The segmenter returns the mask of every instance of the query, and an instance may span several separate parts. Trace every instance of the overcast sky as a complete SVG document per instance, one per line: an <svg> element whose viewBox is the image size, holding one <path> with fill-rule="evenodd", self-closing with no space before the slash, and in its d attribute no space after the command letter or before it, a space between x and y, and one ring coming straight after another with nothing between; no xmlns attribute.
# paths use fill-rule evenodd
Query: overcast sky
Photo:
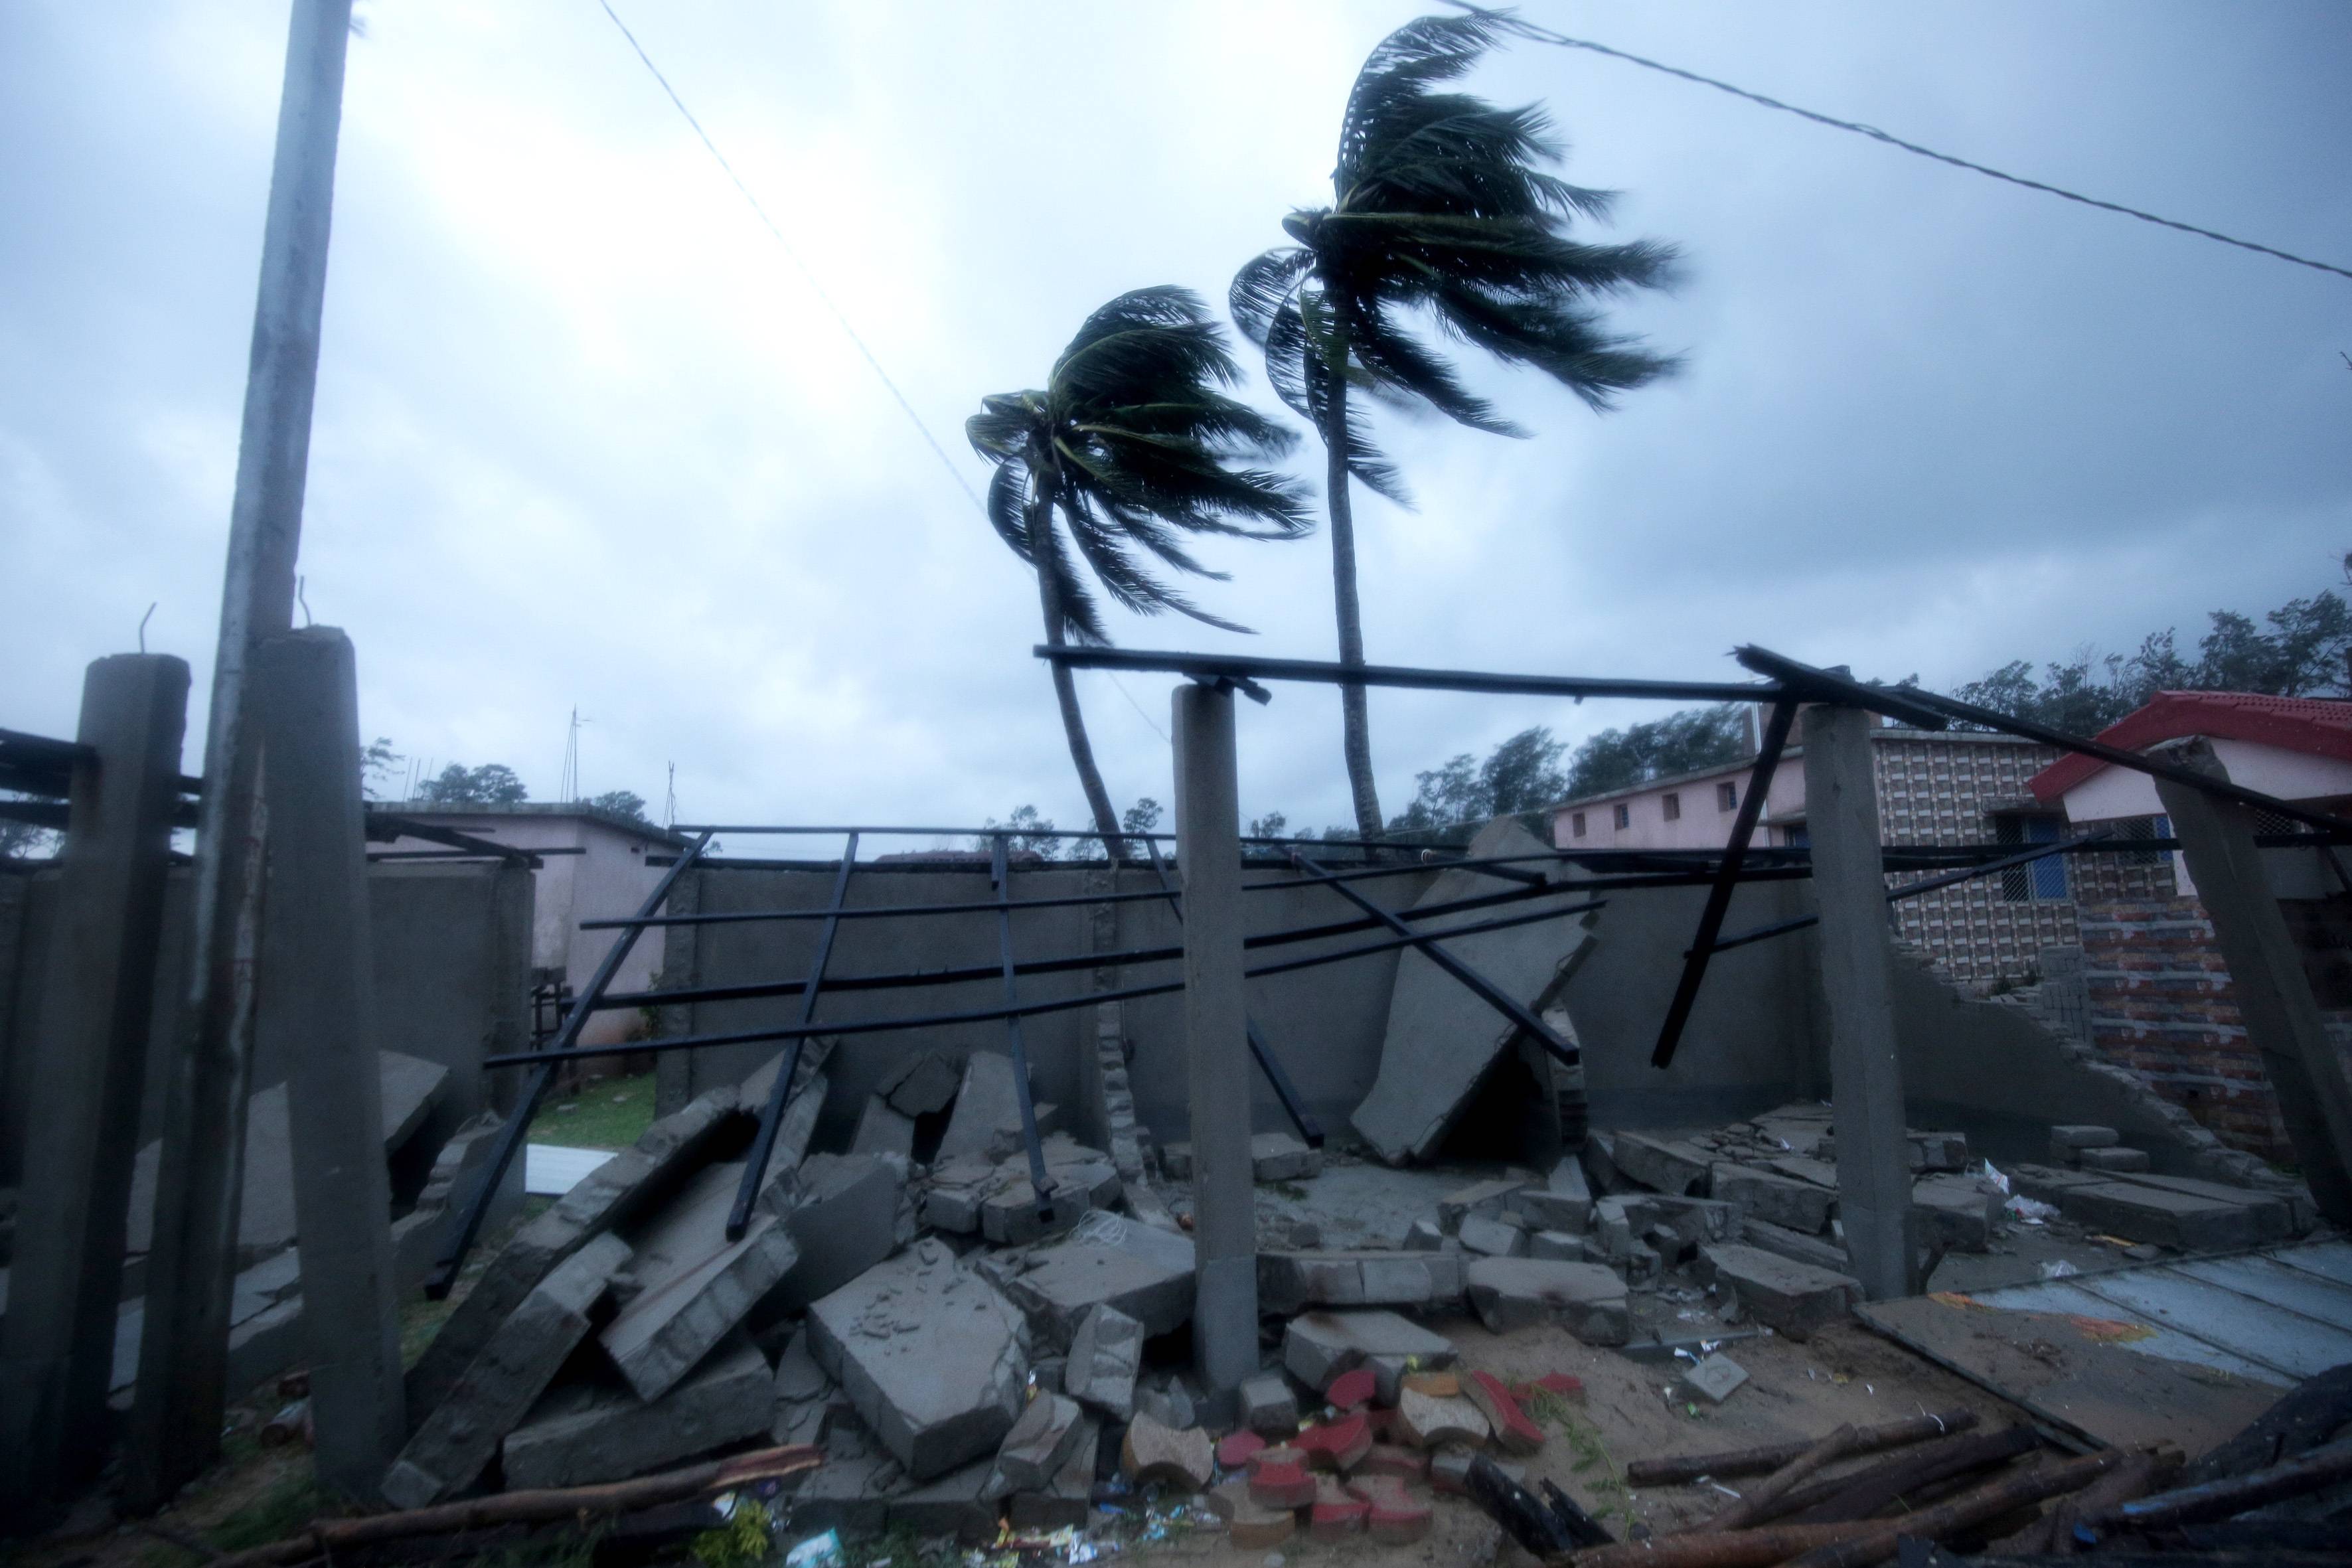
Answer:
<svg viewBox="0 0 2352 1568"><path fill-rule="evenodd" d="M575 704L584 790L635 789L659 808L672 762L682 819L971 823L1031 801L1068 827L1085 818L1042 666L1034 587L592 0L364 0L350 60L302 564L310 612L356 640L363 729L423 759L512 764L539 799L553 795ZM1625 193L1612 231L1680 244L1686 283L1620 316L1688 367L1601 419L1531 375L1473 368L1534 439L1387 419L1419 510L1357 493L1367 648L1378 662L1725 679L1736 642L1948 688L2009 659L2114 648L2221 605L2254 613L2335 583L2352 524L2352 282L2025 192L1591 54L1517 45L1472 79L1500 101L1544 100L1571 144L1570 177ZM614 2L972 486L985 479L961 430L982 394L1036 385L1086 311L1123 289L1172 281L1214 301L1292 206L1326 202L1340 104L1365 54L1412 5L662 5ZM286 25L283 4L13 2L0 28L0 726L70 734L83 664L146 639L195 667L188 764L198 763ZM1529 17L2001 167L2343 264L2352 258L2352 9L2340 5L1643 5L1538 2ZM1309 540L1208 552L1234 579L1198 596L1262 634L1244 639L1174 618L1118 620L1119 642L1332 658L1328 547ZM1372 735L1385 806L1402 807L1415 771L1540 721L1570 740L1656 709L1374 693ZM1243 806L1314 826L1348 819L1333 694L1287 687L1242 717ZM1082 676L1080 691L1112 795L1170 797L1167 678Z"/></svg>

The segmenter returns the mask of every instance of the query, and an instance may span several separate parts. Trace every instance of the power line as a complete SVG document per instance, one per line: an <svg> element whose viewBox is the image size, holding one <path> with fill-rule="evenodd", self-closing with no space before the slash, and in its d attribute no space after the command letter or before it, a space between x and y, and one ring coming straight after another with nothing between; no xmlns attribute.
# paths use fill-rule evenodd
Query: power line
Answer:
<svg viewBox="0 0 2352 1568"><path fill-rule="evenodd" d="M1490 19L1496 26L1531 41L1596 53L1701 85L1826 126L1859 134L1911 153L2041 193L2352 279L2352 269L2008 173L1910 142L1876 128L1817 112L1709 77L1589 40L1572 37L1504 12L1494 11L1467 0L1445 0L1446 4Z"/></svg>
<svg viewBox="0 0 2352 1568"><path fill-rule="evenodd" d="M694 132L879 379L932 452L978 510L986 515L985 503L870 348L739 174L658 67L614 9L610 0L597 0L601 7ZM1111 671L1114 685L1164 742L1170 738Z"/></svg>
<svg viewBox="0 0 2352 1568"><path fill-rule="evenodd" d="M608 1L597 0L603 9L808 284L918 430L923 439L974 505L984 512L984 503L860 334L770 216Z"/></svg>

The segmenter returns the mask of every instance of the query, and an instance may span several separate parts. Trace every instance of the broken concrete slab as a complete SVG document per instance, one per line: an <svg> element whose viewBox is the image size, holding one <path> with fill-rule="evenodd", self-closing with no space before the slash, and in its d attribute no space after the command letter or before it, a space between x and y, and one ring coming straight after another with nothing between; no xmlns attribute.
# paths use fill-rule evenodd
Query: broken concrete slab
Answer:
<svg viewBox="0 0 2352 1568"><path fill-rule="evenodd" d="M1580 1262L1492 1258L1474 1260L1466 1270L1470 1302L1491 1332L1505 1333L1549 1321L1560 1323L1583 1342L1605 1346L1622 1345L1631 1336L1631 1321L1624 1280L1606 1266Z"/></svg>
<svg viewBox="0 0 2352 1568"><path fill-rule="evenodd" d="M2076 1162L2084 1171L2105 1173L2136 1173L2147 1171L2151 1166L2151 1157L2146 1150L2119 1146L2087 1148L2076 1151Z"/></svg>
<svg viewBox="0 0 2352 1568"><path fill-rule="evenodd" d="M1741 1239L1748 1244L1807 1265L1842 1273L1847 1268L1847 1260L1843 1247L1823 1237L1801 1234L1763 1220L1751 1218L1744 1222Z"/></svg>
<svg viewBox="0 0 2352 1568"><path fill-rule="evenodd" d="M1801 1342L1822 1327L1846 1318L1864 1293L1860 1282L1852 1277L1809 1266L1747 1245L1721 1244L1701 1248L1699 1270L1703 1278L1731 1294L1752 1319Z"/></svg>
<svg viewBox="0 0 2352 1568"><path fill-rule="evenodd" d="M1001 1503L987 1493L992 1467L985 1459L891 1496L884 1506L886 1530L924 1538L952 1537L962 1545L976 1546L992 1542L1000 1532Z"/></svg>
<svg viewBox="0 0 2352 1568"><path fill-rule="evenodd" d="M994 1246L1021 1246L1070 1227L1091 1210L1103 1209L1118 1199L1124 1185L1108 1156L1075 1144L1057 1134L1058 1143L1040 1142L1053 1191L1042 1214L1023 1157L1010 1158L1000 1166L1001 1183L979 1204L980 1228L984 1238Z"/></svg>
<svg viewBox="0 0 2352 1568"><path fill-rule="evenodd" d="M1940 1242L1954 1251L1979 1253L1987 1250L2002 1200L2000 1194L1986 1191L1973 1176L1937 1175L1920 1178L1914 1184L1912 1202L1917 1237L1923 1241Z"/></svg>
<svg viewBox="0 0 2352 1568"><path fill-rule="evenodd" d="M1458 1394L1447 1397L1433 1396L1408 1386L1402 1390L1395 1414L1395 1426L1400 1435L1413 1445L1425 1450L1449 1447L1475 1447L1484 1443L1491 1432L1488 1423L1475 1403Z"/></svg>
<svg viewBox="0 0 2352 1568"><path fill-rule="evenodd" d="M970 1153L995 1159L1006 1152L1000 1145L1008 1134L1016 1147L1021 1139L1021 1122L1013 1062L1008 1056L996 1051L974 1050L967 1058L950 1120L936 1154L937 1161L951 1160Z"/></svg>
<svg viewBox="0 0 2352 1568"><path fill-rule="evenodd" d="M1437 1226L1444 1235L1457 1235L1465 1219L1475 1215L1499 1218L1532 1184L1517 1178L1498 1178L1481 1181L1454 1191L1439 1200L1437 1210Z"/></svg>
<svg viewBox="0 0 2352 1568"><path fill-rule="evenodd" d="M2297 1233L2293 1205L2285 1194L2235 1186L2200 1179L2141 1173L2126 1174L2123 1179L2130 1185L2146 1185L2212 1201L2238 1205L2247 1209L2259 1243L2286 1239Z"/></svg>
<svg viewBox="0 0 2352 1568"><path fill-rule="evenodd" d="M1682 1140L1641 1133L1619 1131L1611 1154L1620 1173L1658 1193L1685 1196L1705 1185L1711 1164L1709 1152Z"/></svg>
<svg viewBox="0 0 2352 1568"><path fill-rule="evenodd" d="M1392 1164L1429 1158L1517 1030L1419 950L1408 949L1399 956L1378 1077L1350 1120L1378 1157ZM1533 1013L1549 1005L1587 953L1592 942L1588 913L1448 942L1447 949ZM1567 870L1543 859L1550 851L1514 819L1491 822L1474 837L1468 853L1475 858L1523 855L1563 879ZM1441 871L1416 904L1458 900L1491 890L1493 881L1475 870ZM1481 918L1474 911L1416 922L1415 931L1433 934Z"/></svg>
<svg viewBox="0 0 2352 1568"><path fill-rule="evenodd" d="M249 1265L292 1244L296 1230L293 1194L292 1139L288 1087L282 1082L255 1092L248 1100L238 1228L239 1260ZM422 1126L448 1079L448 1069L442 1065L397 1052L377 1051L384 1153L391 1154ZM135 1157L125 1242L126 1253L142 1254L152 1250L153 1216L162 1146L159 1141L143 1146Z"/></svg>
<svg viewBox="0 0 2352 1568"><path fill-rule="evenodd" d="M2118 1179L2065 1189L2059 1201L2061 1214L2073 1222L2137 1242L2153 1243L2189 1251L2227 1250L2254 1245L2262 1229L2248 1205Z"/></svg>
<svg viewBox="0 0 2352 1568"><path fill-rule="evenodd" d="M1283 1366L1302 1383L1320 1393L1339 1375L1372 1358L1416 1359L1425 1368L1451 1365L1459 1354L1451 1342L1391 1311L1308 1311L1293 1318L1284 1330Z"/></svg>
<svg viewBox="0 0 2352 1568"><path fill-rule="evenodd" d="M1515 1226L1485 1215L1472 1215L1464 1216L1457 1236L1466 1252L1492 1257L1511 1257L1524 1254L1527 1248L1526 1233Z"/></svg>
<svg viewBox="0 0 2352 1568"><path fill-rule="evenodd" d="M1836 1194L1817 1184L1741 1164L1719 1161L1710 1167L1711 1193L1715 1199L1738 1205L1748 1217L1763 1221L1809 1237L1825 1231L1836 1207Z"/></svg>
<svg viewBox="0 0 2352 1568"><path fill-rule="evenodd" d="M442 1146L412 1210L394 1222L391 1230L395 1283L402 1292L417 1289L434 1268L454 1204L469 1195L478 1172L486 1166L505 1123L495 1112L484 1112L460 1126ZM520 1214L525 1200L525 1158L511 1159L485 1211L480 1234L490 1235L502 1231Z"/></svg>
<svg viewBox="0 0 2352 1568"><path fill-rule="evenodd" d="M862 1534L877 1533L885 1529L889 1501L913 1489L900 1465L885 1454L870 1454L856 1458L834 1459L806 1473L793 1498L791 1518L795 1530L820 1532L829 1530Z"/></svg>
<svg viewBox="0 0 2352 1568"><path fill-rule="evenodd" d="M1084 1526L1092 1519L1092 1495L1098 1460L1101 1424L1094 1416L1083 1415L1061 1469L1042 1488L1013 1493L1005 1512L1013 1529L1021 1531L1046 1531Z"/></svg>
<svg viewBox="0 0 2352 1568"><path fill-rule="evenodd" d="M1141 1363L1144 1331L1141 1322L1113 1307L1097 1303L1081 1314L1074 1331L1064 1375L1064 1391L1082 1404L1122 1421L1132 1415L1136 1381Z"/></svg>
<svg viewBox="0 0 2352 1568"><path fill-rule="evenodd" d="M627 1388L575 1384L556 1387L541 1399L522 1424L506 1436L500 1449L504 1482L509 1489L568 1487L625 1479L649 1472L761 1435L772 1424L768 1397L775 1384L765 1360L751 1339L739 1333L724 1342L687 1377L651 1403L638 1400Z"/></svg>
<svg viewBox="0 0 2352 1568"><path fill-rule="evenodd" d="M1080 1318L1093 1306L1108 1305L1142 1323L1147 1337L1170 1332L1191 1320L1193 1289L1192 1243L1184 1237L1099 1210L1088 1213L1063 1240L1024 1254L987 1258L982 1266L1028 1316L1042 1348L1059 1351L1070 1345Z"/></svg>
<svg viewBox="0 0 2352 1568"><path fill-rule="evenodd" d="M656 1400L685 1376L792 1268L798 1256L789 1229L771 1213L754 1212L740 1240L726 1239L727 1221L746 1168L740 1162L709 1166L692 1177L674 1201L627 1231L638 1289L599 1336L599 1343L641 1400Z"/></svg>
<svg viewBox="0 0 2352 1568"><path fill-rule="evenodd" d="M917 1127L913 1119L897 1110L879 1095L869 1097L855 1131L849 1152L854 1154L884 1154L911 1160Z"/></svg>
<svg viewBox="0 0 2352 1568"><path fill-rule="evenodd" d="M2014 1194L2055 1205L2064 1191L2080 1186L2097 1184L2106 1178L2069 1169L2026 1163L2006 1170Z"/></svg>
<svg viewBox="0 0 2352 1568"><path fill-rule="evenodd" d="M1580 1260L1583 1257L1583 1237L1561 1230L1543 1230L1533 1233L1528 1238L1528 1255L1534 1258L1549 1260Z"/></svg>
<svg viewBox="0 0 2352 1568"><path fill-rule="evenodd" d="M758 1308L762 1320L803 1309L887 1258L907 1239L900 1224L904 1188L902 1166L879 1153L810 1155L793 1174L782 1203L783 1225L793 1244L797 1258Z"/></svg>
<svg viewBox="0 0 2352 1568"><path fill-rule="evenodd" d="M738 1108L734 1090L722 1088L705 1094L670 1115L655 1121L635 1144L586 1176L551 1208L525 1226L494 1258L405 1376L406 1399L413 1429L435 1409L512 1311L549 1273L603 1231L631 1223L673 1194L704 1156Z"/></svg>
<svg viewBox="0 0 2352 1568"><path fill-rule="evenodd" d="M912 1477L926 1481L994 1451L1020 1412L1029 1358L1028 1331L1020 1313L983 1277L960 1263L947 1244L928 1237L812 1305L807 1319L811 1347L818 1364L840 1383L860 1416Z"/></svg>
<svg viewBox="0 0 2352 1568"><path fill-rule="evenodd" d="M1003 1499L1018 1491L1036 1490L1049 1486L1064 1467L1084 1425L1084 1415L1076 1401L1048 1391L1040 1391L1027 1403L1003 1440L980 1495L991 1499Z"/></svg>
<svg viewBox="0 0 2352 1568"><path fill-rule="evenodd" d="M2082 1149L2112 1146L2121 1142L2117 1130L2112 1127L2085 1124L2053 1125L2050 1134L2050 1146L2053 1163L2059 1164L2072 1163L2076 1152Z"/></svg>
<svg viewBox="0 0 2352 1568"><path fill-rule="evenodd" d="M1322 1152L1288 1133L1265 1132L1252 1135L1251 1149L1253 1182L1259 1184L1307 1180L1320 1173L1323 1163Z"/></svg>
<svg viewBox="0 0 2352 1568"><path fill-rule="evenodd" d="M1460 1302L1465 1288L1465 1256L1455 1251L1261 1251L1258 1256L1258 1285L1261 1311L1284 1316L1309 1307L1392 1306L1428 1310L1444 1310Z"/></svg>
<svg viewBox="0 0 2352 1568"><path fill-rule="evenodd" d="M878 1091L893 1110L910 1119L946 1111L955 1100L964 1074L955 1061L936 1052L927 1052L912 1059L880 1084Z"/></svg>
<svg viewBox="0 0 2352 1568"><path fill-rule="evenodd" d="M545 1276L500 1324L403 1449L382 1485L383 1495L396 1509L422 1508L469 1486L548 1387L563 1363L593 1329L592 1315L632 1256L623 1240L606 1234L587 1242Z"/></svg>

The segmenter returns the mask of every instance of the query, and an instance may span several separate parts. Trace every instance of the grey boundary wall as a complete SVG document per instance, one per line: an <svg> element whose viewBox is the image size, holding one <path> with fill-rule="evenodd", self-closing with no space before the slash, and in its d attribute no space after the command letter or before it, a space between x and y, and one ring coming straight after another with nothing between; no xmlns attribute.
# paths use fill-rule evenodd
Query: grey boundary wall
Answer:
<svg viewBox="0 0 2352 1568"><path fill-rule="evenodd" d="M1662 1073L1648 1059L1706 894L1700 888L1615 891L1595 924L1596 947L1567 988L1565 1001L1583 1045L1594 1127L1703 1126L1828 1092L1826 1024L1814 933L1799 931L1716 956L1675 1065ZM1895 1001L1910 1124L1965 1132L1998 1162L2044 1159L2049 1124L2077 1120L2116 1126L2167 1172L2216 1176L2211 1140L2138 1084L2009 1000L1973 1001L1921 964L1897 961ZM1397 957L1391 952L1250 983L1249 1009L1326 1129L1339 1133L1376 1075ZM664 928L663 988L739 984L803 975L814 950L816 921ZM996 963L994 915L977 913L844 921L828 971L836 976ZM845 1037L832 1057L819 1146L844 1144L868 1095L890 1072L920 1052L1004 1048L1003 1023ZM1170 995L1124 1005L1137 1116L1161 1142L1188 1137L1181 997ZM1016 913L1014 952L1024 959L1180 943L1180 930L1163 904L1142 902ZM722 867L688 873L672 901L677 912L824 908L835 869L814 861L804 866ZM1024 1021L1037 1097L1062 1105L1079 1136L1096 1141L1081 1073L1096 1042L1097 1010L1076 1008ZM987 900L992 889L984 868L861 864L849 889L852 907ZM999 1005L1003 984L995 978L952 985L827 994L817 1017L843 1021ZM665 1110L749 1074L778 1047L754 1044L661 1057L659 1103ZM1281 888L1247 898L1249 931L1322 924L1353 913L1339 898L1275 868L1257 868L1244 881ZM664 1006L657 1032L673 1037L793 1023L797 997ZM1149 870L1014 866L1016 899L1156 889ZM1797 881L1747 885L1734 896L1727 935L1812 912L1811 887ZM1094 971L1023 979L1023 1000L1079 995L1094 987ZM1432 873L1359 884L1391 908L1410 905ZM1252 1122L1261 1131L1286 1128L1278 1101L1254 1072ZM1252 954L1252 963L1373 941L1366 932ZM1176 973L1176 964L1118 971L1106 984L1133 985Z"/></svg>
<svg viewBox="0 0 2352 1568"><path fill-rule="evenodd" d="M528 870L479 861L371 865L369 876L378 1046L446 1065L452 1073L428 1131L436 1145L474 1114L511 1104L515 1073L487 1074L478 1064L488 1055L528 1049L532 883ZM0 1187L18 1184L29 1075L58 883L54 870L0 871ZM170 875L158 959L141 1133L142 1143L160 1136L162 1079L184 998L191 910L191 873L180 867ZM255 1064L255 1090L284 1080L288 1066L279 1054L264 1051Z"/></svg>

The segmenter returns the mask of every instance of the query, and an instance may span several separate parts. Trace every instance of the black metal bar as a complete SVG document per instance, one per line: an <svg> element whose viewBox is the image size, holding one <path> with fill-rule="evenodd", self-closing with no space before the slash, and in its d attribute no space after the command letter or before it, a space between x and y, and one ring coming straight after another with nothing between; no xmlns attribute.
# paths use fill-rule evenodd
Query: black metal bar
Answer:
<svg viewBox="0 0 2352 1568"><path fill-rule="evenodd" d="M1976 879L2054 857L2084 852L2087 845L2113 846L2114 834L2101 833L2078 840L2055 842L2032 847L2004 858L1888 889L1885 901L1892 904ZM1815 913L1759 928L1714 942L1711 951L1717 953L1817 925L1820 916ZM2137 851L2147 847L2145 841L2131 841L2127 847Z"/></svg>
<svg viewBox="0 0 2352 1568"><path fill-rule="evenodd" d="M937 904L877 906L848 910L783 910L698 913L660 917L646 923L654 926L720 924L816 920L853 920L994 912L1008 906L1003 899ZM1145 891L1100 895L1074 895L1017 900L1017 908L1031 910L1156 900L1160 894ZM617 919L580 921L581 930L609 929L631 922Z"/></svg>
<svg viewBox="0 0 2352 1568"><path fill-rule="evenodd" d="M998 910L1001 966L1007 1015L1005 1018L1016 1100L1037 1214L1041 1221L1051 1220L1054 1184L1046 1172L1035 1121L1021 1016L1013 1010L1019 1007L1017 972L1012 932L1006 836L1000 833L992 837L991 877L1003 905Z"/></svg>
<svg viewBox="0 0 2352 1568"><path fill-rule="evenodd" d="M538 1068L499 1134L490 1158L452 1220L440 1254L424 1285L428 1300L445 1300L480 1228L488 1205L506 1170L522 1146L530 1123L562 1061L567 1060L593 1010L593 1005L629 953L642 928L628 930L617 937L566 1016L562 1029L546 1051L499 1059L500 1065L537 1064ZM706 833L695 841L641 902L639 914L649 916L658 909L680 877L692 866L711 837Z"/></svg>
<svg viewBox="0 0 2352 1568"><path fill-rule="evenodd" d="M1933 692L1905 688L1904 695L1912 711L1923 711L1945 724L1955 719L2074 752L2153 777L2164 779L2242 805L2267 811L2333 833L2352 832L2352 820L2311 809L2171 763ZM1800 681L1826 683L1826 689L1834 689L1843 679L1752 646L1737 650L1735 656L1747 667L1780 676L1785 669ZM1849 700L1884 713L1895 711L1880 704L1887 695L1884 689L1845 681L1842 684L1874 699L1868 702L1857 695Z"/></svg>
<svg viewBox="0 0 2352 1568"><path fill-rule="evenodd" d="M711 1035L671 1037L566 1049L563 1059L587 1059L619 1055L660 1054L667 1051L758 1042L820 1033L843 1037L1028 1017L1108 1003L1138 1000L1181 992L1184 983L1175 980L1019 1005L816 1026L781 1026ZM1392 952L1432 940L1415 933L1254 967L1244 972L1249 979L1264 978ZM1444 939L1463 938L1602 909L1608 900L1592 900L1467 924L1442 933ZM534 1064L547 1059L544 1052L486 1058L484 1068Z"/></svg>
<svg viewBox="0 0 2352 1568"><path fill-rule="evenodd" d="M1327 1139L1253 1017L1245 1016L1245 1035L1255 1060L1265 1076L1289 1120L1309 1148L1322 1148ZM1181 926L1183 920L1181 894L1170 882L1156 844L1146 842L1150 863L1166 902Z"/></svg>
<svg viewBox="0 0 2352 1568"><path fill-rule="evenodd" d="M404 836L538 868L540 864L533 852L444 827L423 823L403 816L372 810L365 813L365 837L372 842L394 842Z"/></svg>
<svg viewBox="0 0 2352 1568"><path fill-rule="evenodd" d="M1748 683L1670 681L1635 679L1559 677L1465 671L1158 650L1038 645L1032 649L1035 657L1072 668L1174 673L1195 679L1273 680L1566 698L1621 697L1685 701L1771 702L1785 694L1776 687Z"/></svg>
<svg viewBox="0 0 2352 1568"><path fill-rule="evenodd" d="M1437 965L1521 1029L1532 1036L1555 1059L1569 1067L1580 1064L1580 1048L1563 1040L1536 1015L1439 942L1465 933L1460 930L1433 933L1415 933L1398 914L1375 904L1348 886L1330 880L1327 869L1296 849L1291 855L1295 864L1401 936L1404 936Z"/></svg>
<svg viewBox="0 0 2352 1568"><path fill-rule="evenodd" d="M1734 650L1734 657L1747 668L1766 675L1788 689L1790 699L1858 707L1928 730L1941 731L1948 727L1949 718L1924 703L1927 694L1913 687L1892 688L1863 682L1838 671L1808 665L1758 647L1746 646Z"/></svg>
<svg viewBox="0 0 2352 1568"><path fill-rule="evenodd" d="M1749 776L1747 794L1738 808L1731 832L1704 906L1694 943L1684 956L1684 967L1654 1050L1652 1065L1662 1069L1671 1062L1693 1006L1739 876L1741 864L1767 801L1769 791L1798 710L1794 700L1775 704Z"/></svg>
<svg viewBox="0 0 2352 1568"><path fill-rule="evenodd" d="M600 1008L614 1010L689 1002L740 1001L800 994L803 981L792 979L686 989L609 994L598 1003ZM1180 945L1097 954L1091 953L1020 962L1014 968L1022 978L1108 967L1179 961L1183 953ZM870 990L967 983L1000 978L1001 963L957 968L835 978L828 984L835 991ZM1244 940L1247 948L1276 946L1379 928L1380 921L1368 918L1254 935ZM1418 920L1544 897L1543 889L1517 889L1467 898L1406 911L1406 917ZM1602 885L1580 882L1579 891Z"/></svg>
<svg viewBox="0 0 2352 1568"><path fill-rule="evenodd" d="M726 1226L727 1239L731 1242L742 1238L771 1160L776 1137L788 1103L806 1037L795 1037L785 1050L761 1113L759 1128L746 1159L746 1167ZM827 906L832 915L820 929L817 946L803 992L799 1024L811 1025L823 986L848 884L855 868L859 835L853 831L846 837L839 871Z"/></svg>

